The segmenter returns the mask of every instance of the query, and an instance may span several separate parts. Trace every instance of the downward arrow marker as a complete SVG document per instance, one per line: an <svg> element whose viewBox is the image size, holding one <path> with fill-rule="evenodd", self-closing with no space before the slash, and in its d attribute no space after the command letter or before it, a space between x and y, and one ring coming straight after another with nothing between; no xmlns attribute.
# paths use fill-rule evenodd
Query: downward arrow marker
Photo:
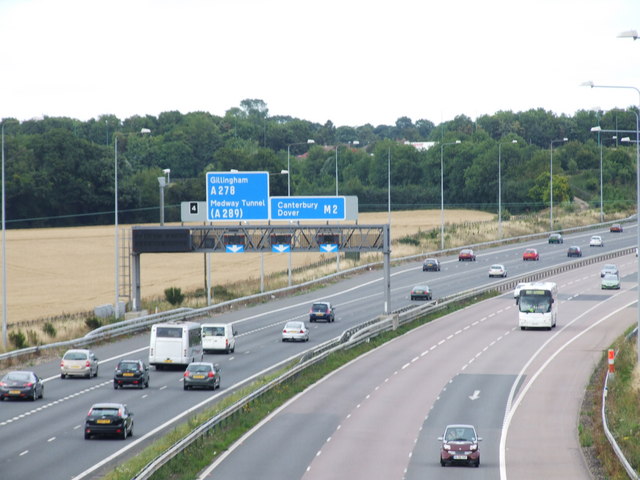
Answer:
<svg viewBox="0 0 640 480"><path fill-rule="evenodd" d="M479 398L480 390L475 390L473 394L474 395L469 396L468 398L473 401L473 400L477 400Z"/></svg>

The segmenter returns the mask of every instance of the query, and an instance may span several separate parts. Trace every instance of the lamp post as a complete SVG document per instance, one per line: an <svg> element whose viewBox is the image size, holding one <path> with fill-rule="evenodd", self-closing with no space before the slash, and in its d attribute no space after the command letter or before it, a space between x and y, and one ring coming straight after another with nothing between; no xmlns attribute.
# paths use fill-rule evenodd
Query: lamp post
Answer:
<svg viewBox="0 0 640 480"><path fill-rule="evenodd" d="M160 199L160 225L164 227L164 188L170 184L170 169L163 169L163 176L157 178L159 183Z"/></svg>
<svg viewBox="0 0 640 480"><path fill-rule="evenodd" d="M499 147L498 170L498 217L499 215L498 222L498 228L499 238L502 239L502 232L501 199L501 148L502 142L499 142L498 147ZM513 139L510 143L515 144L517 143L517 139Z"/></svg>
<svg viewBox="0 0 640 480"><path fill-rule="evenodd" d="M553 228L553 143L559 143L568 141L568 137L564 137L564 138L556 140L552 140L550 144L550 229L552 232Z"/></svg>
<svg viewBox="0 0 640 480"><path fill-rule="evenodd" d="M309 139L305 142L288 144L287 147L287 172L290 172L290 148L291 146L308 144L314 144L315 142L313 139ZM287 183L288 190L287 191L287 196L291 196L290 179L290 174L288 174Z"/></svg>
<svg viewBox="0 0 640 480"><path fill-rule="evenodd" d="M443 155L444 147L450 145L460 144L461 142L459 139L454 142L446 143L442 143L441 146L440 167L441 173L440 179L441 187L441 250L444 250L444 200L443 177Z"/></svg>
<svg viewBox="0 0 640 480"><path fill-rule="evenodd" d="M115 250L114 254L115 270L115 295L114 314L116 321L119 317L119 259L118 255L119 251L118 217L118 139L117 134L114 134L114 214L115 236L115 241L114 245Z"/></svg>
<svg viewBox="0 0 640 480"><path fill-rule="evenodd" d="M5 135L4 137L5 122L3 122L1 128L1 172L2 194L2 250L2 331L3 345L6 350L8 346L7 329L7 291L6 252L6 206L5 183Z"/></svg>
<svg viewBox="0 0 640 480"><path fill-rule="evenodd" d="M602 130L600 126L595 126L590 129L591 132L598 132L598 142L600 150L600 222L604 222L603 205L603 148L601 140L601 132Z"/></svg>
<svg viewBox="0 0 640 480"><path fill-rule="evenodd" d="M631 86L605 85L596 85L591 81L583 83L583 86L588 86L592 88L627 89L635 90L639 96L638 112L636 112L636 186L636 206L637 210L636 215L638 224L637 229L636 248L640 247L640 221L637 216L640 216L640 91L637 87ZM637 362L640 363L640 255L637 261L637 279L638 301L636 306L637 312L637 327L638 331L637 338ZM633 32L633 35L623 35L626 36L633 36L634 39L637 38L637 33Z"/></svg>
<svg viewBox="0 0 640 480"><path fill-rule="evenodd" d="M338 165L338 150L340 145L336 145L335 158L335 191L336 191L335 195L338 196ZM350 141L349 140L348 145L359 145L359 141L357 140L353 140L355 141Z"/></svg>

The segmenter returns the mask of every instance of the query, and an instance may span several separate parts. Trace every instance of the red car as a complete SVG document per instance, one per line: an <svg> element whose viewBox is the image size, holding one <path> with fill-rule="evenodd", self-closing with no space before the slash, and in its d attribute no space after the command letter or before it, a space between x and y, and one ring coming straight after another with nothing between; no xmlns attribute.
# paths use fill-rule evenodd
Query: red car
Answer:
<svg viewBox="0 0 640 480"><path fill-rule="evenodd" d="M621 224L612 224L610 227L610 232L614 232L619 233L623 232L623 228Z"/></svg>
<svg viewBox="0 0 640 480"><path fill-rule="evenodd" d="M459 261L475 261L476 257L472 249L464 249L460 251L459 256Z"/></svg>
<svg viewBox="0 0 640 480"><path fill-rule="evenodd" d="M523 261L538 261L539 259L539 254L536 249L532 248L529 248L524 251L523 256Z"/></svg>
<svg viewBox="0 0 640 480"><path fill-rule="evenodd" d="M474 426L465 424L454 424L446 426L443 436L437 438L441 441L440 462L442 467L456 463L457 464L468 465L476 467L480 466L480 455L478 443L483 439L477 436Z"/></svg>

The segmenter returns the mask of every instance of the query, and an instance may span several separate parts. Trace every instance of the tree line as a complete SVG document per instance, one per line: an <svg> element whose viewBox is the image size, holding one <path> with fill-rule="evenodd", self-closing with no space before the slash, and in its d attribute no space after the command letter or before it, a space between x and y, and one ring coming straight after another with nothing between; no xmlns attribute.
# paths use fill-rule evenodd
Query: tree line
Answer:
<svg viewBox="0 0 640 480"><path fill-rule="evenodd" d="M553 205L579 197L595 206L600 202L601 151L604 211L618 210L635 205L635 150L636 107L603 111L582 110L570 117L539 109L522 112L502 111L475 119L462 115L437 125L426 119L399 118L394 125L335 126L331 121L321 124L287 116L270 116L266 104L260 99L246 99L220 117L206 112L164 112L157 116L135 116L122 120L111 114L84 121L63 117L47 117L20 122L10 118L4 118L6 224L8 228L113 224L116 157L118 172L118 210L121 223L158 223L159 193L158 178L169 168L171 183L165 190L165 222L180 221L180 202L205 200L205 174L209 171L269 171L271 196L286 196L289 189L296 196L335 195L337 182L339 195L358 195L361 210L387 210L389 180L391 182L391 209L441 208L441 165L445 208L474 208L497 212L499 189L504 212L519 213L547 208L550 200L550 174L553 169ZM416 148L416 142L428 142L429 148ZM601 133L591 132L593 126L601 126ZM630 136L630 144L620 141Z"/></svg>

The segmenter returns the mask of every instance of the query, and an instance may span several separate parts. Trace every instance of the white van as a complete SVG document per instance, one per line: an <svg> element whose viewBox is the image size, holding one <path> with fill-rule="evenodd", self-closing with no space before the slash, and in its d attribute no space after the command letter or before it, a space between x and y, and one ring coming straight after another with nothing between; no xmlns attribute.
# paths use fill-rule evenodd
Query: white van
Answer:
<svg viewBox="0 0 640 480"><path fill-rule="evenodd" d="M228 354L235 351L236 339L237 331L233 328L232 324L214 323L205 323L201 325L203 349L205 353L213 351L223 351Z"/></svg>
<svg viewBox="0 0 640 480"><path fill-rule="evenodd" d="M194 322L174 323L170 323L154 324L151 328L149 355L149 364L155 366L157 370L162 368L167 365L187 365L192 362L197 361L202 361L203 357L203 353L200 324Z"/></svg>

